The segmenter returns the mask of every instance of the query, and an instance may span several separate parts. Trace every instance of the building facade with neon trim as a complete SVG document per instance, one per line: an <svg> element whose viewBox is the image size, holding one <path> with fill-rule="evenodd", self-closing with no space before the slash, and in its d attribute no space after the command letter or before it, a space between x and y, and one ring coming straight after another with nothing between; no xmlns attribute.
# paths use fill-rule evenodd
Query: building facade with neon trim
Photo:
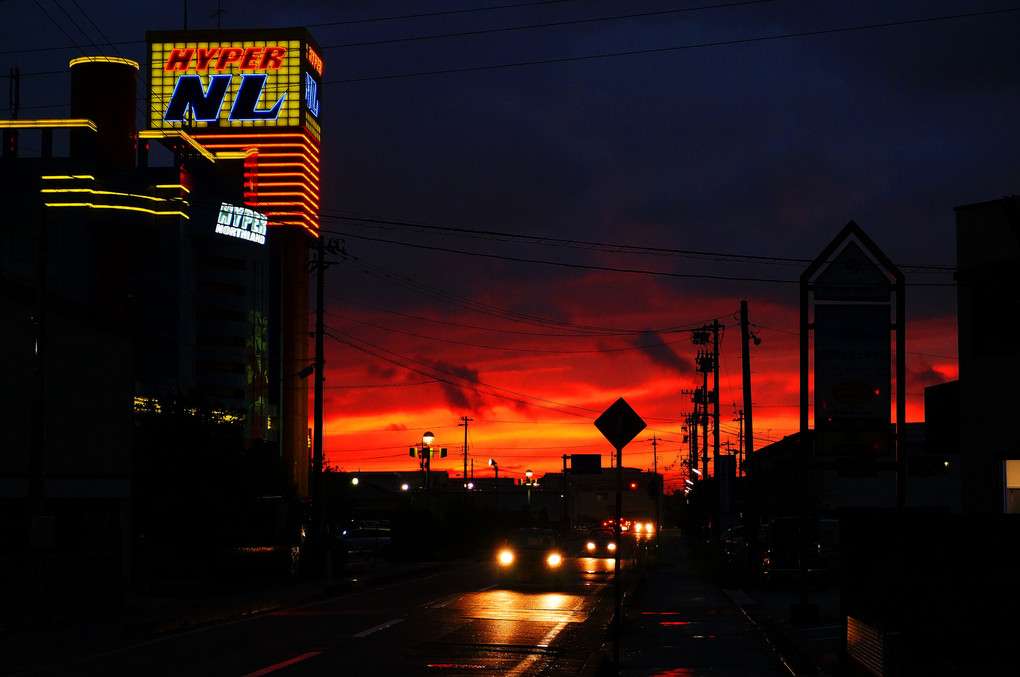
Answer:
<svg viewBox="0 0 1020 677"><path fill-rule="evenodd" d="M245 45L245 37L231 33L213 47L203 47L204 35L178 34L166 55L195 41L208 71L191 70L174 105L185 113L177 123L160 123L136 104L140 64L121 58L87 57L71 61L71 106L68 118L1 120L0 202L0 306L8 326L0 343L0 364L7 386L0 400L13 422L0 463L0 526L10 537L4 548L36 551L103 550L111 577L92 587L113 599L124 590L133 547L133 513L137 513L137 421L174 401L187 410L193 400L203 403L205 413L242 428L248 443L275 450L298 497L307 496L309 459L307 382L298 375L309 363L309 246L317 237L319 198L318 51L301 30L262 37L263 45ZM152 459L158 472L174 470L182 462L171 454ZM156 91L146 101L173 95L173 84L154 81ZM199 120L215 106L228 112L226 121ZM60 590L72 606L85 588ZM25 589L25 609L44 597ZM18 589L1 586L1 591L19 606ZM169 111L171 100L166 98L151 110ZM202 477L202 467L177 469ZM160 46L165 34L151 34ZM159 154L171 161L158 167Z"/></svg>
<svg viewBox="0 0 1020 677"><path fill-rule="evenodd" d="M270 323L270 339L281 345L283 457L302 493L307 493L308 445L308 398L305 382L292 377L308 365L308 246L319 232L321 140L319 92L323 68L321 50L304 28L270 30L160 31L147 33L150 87L147 114L148 127L139 134L141 140L158 139L185 156L199 151L218 159L239 159L243 164L244 204L267 216L274 243L274 270L278 272L280 322Z"/></svg>

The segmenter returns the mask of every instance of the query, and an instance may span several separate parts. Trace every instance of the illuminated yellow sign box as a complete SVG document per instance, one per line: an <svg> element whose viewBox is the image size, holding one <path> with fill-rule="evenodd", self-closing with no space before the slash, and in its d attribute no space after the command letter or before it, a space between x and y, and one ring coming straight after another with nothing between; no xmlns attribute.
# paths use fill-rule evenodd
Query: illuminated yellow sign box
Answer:
<svg viewBox="0 0 1020 677"><path fill-rule="evenodd" d="M150 33L150 99L149 126L153 129L219 129L273 127L310 127L318 137L319 87L323 64L318 50L298 30L274 32L201 31L169 33L164 32Z"/></svg>

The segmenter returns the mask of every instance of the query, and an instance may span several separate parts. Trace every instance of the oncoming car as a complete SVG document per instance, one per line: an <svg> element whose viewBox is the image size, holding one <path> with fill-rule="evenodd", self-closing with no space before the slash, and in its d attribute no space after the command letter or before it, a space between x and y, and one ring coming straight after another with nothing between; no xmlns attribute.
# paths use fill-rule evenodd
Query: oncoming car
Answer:
<svg viewBox="0 0 1020 677"><path fill-rule="evenodd" d="M617 555L617 544L615 536L612 529L601 528L592 530L585 542L585 552L587 556L594 557L615 558Z"/></svg>
<svg viewBox="0 0 1020 677"><path fill-rule="evenodd" d="M655 529L653 521L631 521L630 530L637 538L651 538L654 534Z"/></svg>
<svg viewBox="0 0 1020 677"><path fill-rule="evenodd" d="M526 583L558 585L562 583L565 558L561 541L556 532L550 529L528 528L521 528L512 530L497 554L497 564L500 582L504 584L519 583Z"/></svg>

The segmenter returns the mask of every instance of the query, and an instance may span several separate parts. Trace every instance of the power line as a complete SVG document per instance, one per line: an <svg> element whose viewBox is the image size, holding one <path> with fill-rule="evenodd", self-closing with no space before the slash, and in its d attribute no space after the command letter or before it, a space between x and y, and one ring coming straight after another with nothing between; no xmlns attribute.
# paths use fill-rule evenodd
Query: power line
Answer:
<svg viewBox="0 0 1020 677"><path fill-rule="evenodd" d="M655 54L713 47L731 46L788 39L826 35L935 22L994 15L1020 11L1020 7L977 12L868 24L853 26L778 34L774 35L696 43L676 46L611 52L570 57L562 57L477 66L471 66L394 74L332 80L325 81L325 84L344 84L414 77L453 74L541 65L578 62L591 60Z"/></svg>
<svg viewBox="0 0 1020 677"><path fill-rule="evenodd" d="M328 48L344 48L385 45L407 42L465 37L476 37L501 33L579 25L641 18L660 17L666 15L680 14L704 10L730 8L738 6L773 3L779 0L745 0L743 1L712 5L601 17L586 18L526 25L501 27L466 31L370 41L332 46ZM325 26L336 24L319 24Z"/></svg>

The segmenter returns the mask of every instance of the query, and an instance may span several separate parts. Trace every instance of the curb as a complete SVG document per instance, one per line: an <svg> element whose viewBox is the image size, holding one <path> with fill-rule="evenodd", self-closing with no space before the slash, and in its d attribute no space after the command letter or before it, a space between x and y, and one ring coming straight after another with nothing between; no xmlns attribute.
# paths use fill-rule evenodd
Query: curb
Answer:
<svg viewBox="0 0 1020 677"><path fill-rule="evenodd" d="M723 593L731 600L793 677L799 677L811 675L822 677L826 675L810 650L796 633L788 630L764 608L742 590L722 589Z"/></svg>

